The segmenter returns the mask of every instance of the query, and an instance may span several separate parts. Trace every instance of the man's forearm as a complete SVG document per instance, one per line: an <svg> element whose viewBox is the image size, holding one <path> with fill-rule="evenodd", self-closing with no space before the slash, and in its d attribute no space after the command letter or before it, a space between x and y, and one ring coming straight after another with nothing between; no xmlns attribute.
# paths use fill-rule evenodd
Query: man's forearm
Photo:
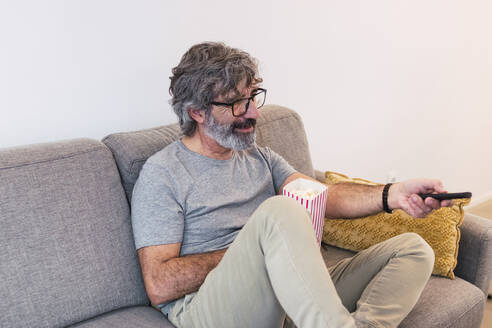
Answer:
<svg viewBox="0 0 492 328"><path fill-rule="evenodd" d="M156 294L152 298L156 304L158 304L175 299L179 298L189 293L197 291L210 271L216 267L222 258L226 250L226 249L200 254L194 254L181 257L173 258L162 263L156 267L153 277L154 290Z"/></svg>
<svg viewBox="0 0 492 328"><path fill-rule="evenodd" d="M374 186L350 183L341 183L334 185L330 185L328 190L326 210L326 217L333 218L355 218L370 215L382 211L382 191L385 186Z"/></svg>

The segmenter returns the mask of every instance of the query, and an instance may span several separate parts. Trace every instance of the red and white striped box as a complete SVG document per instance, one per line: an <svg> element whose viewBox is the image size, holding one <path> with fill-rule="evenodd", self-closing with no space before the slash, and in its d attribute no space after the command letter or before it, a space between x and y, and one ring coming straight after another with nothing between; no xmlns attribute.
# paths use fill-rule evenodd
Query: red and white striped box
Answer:
<svg viewBox="0 0 492 328"><path fill-rule="evenodd" d="M323 184L314 181L300 178L293 181L286 185L283 190L283 195L294 199L304 207L311 215L313 227L317 238L318 244L321 245L326 205L327 190L327 186Z"/></svg>

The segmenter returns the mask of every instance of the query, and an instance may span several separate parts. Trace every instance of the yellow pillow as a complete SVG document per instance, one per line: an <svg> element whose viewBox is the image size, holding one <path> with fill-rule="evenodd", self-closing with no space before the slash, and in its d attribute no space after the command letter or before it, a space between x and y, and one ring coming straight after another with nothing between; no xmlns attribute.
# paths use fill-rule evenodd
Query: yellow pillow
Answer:
<svg viewBox="0 0 492 328"><path fill-rule="evenodd" d="M459 227L462 223L464 215L463 206L469 204L470 199L455 200L453 207L437 209L423 219L416 219L401 210L396 210L391 214L384 212L362 218L352 219L325 219L323 235L323 243L354 251L359 251L398 235L407 232L417 233L433 248L435 255L435 262L433 274L447 277L451 279L455 278L453 270L456 266L460 236ZM325 176L325 183L329 185L345 182L358 183L372 185L382 185L380 184L357 178L350 178L342 174L326 171Z"/></svg>

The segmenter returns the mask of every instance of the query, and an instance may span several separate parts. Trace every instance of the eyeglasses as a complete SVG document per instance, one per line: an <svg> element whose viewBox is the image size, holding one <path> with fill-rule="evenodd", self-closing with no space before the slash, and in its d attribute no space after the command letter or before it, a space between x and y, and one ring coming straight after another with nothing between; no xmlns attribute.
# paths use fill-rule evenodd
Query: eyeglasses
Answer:
<svg viewBox="0 0 492 328"><path fill-rule="evenodd" d="M234 117L239 117L245 115L247 112L251 101L254 101L255 105L257 109L261 108L265 102L267 89L258 88L253 91L253 94L247 98L242 98L230 103L214 102L210 102L211 105L229 107L232 109L232 113Z"/></svg>

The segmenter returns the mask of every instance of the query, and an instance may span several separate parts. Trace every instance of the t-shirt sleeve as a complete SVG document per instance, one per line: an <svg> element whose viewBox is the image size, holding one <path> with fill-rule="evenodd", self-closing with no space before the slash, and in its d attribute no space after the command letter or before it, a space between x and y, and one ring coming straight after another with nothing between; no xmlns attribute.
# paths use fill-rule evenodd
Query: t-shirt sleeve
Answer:
<svg viewBox="0 0 492 328"><path fill-rule="evenodd" d="M266 146L263 150L265 153L268 161L271 168L275 190L277 193L286 179L291 175L297 172L284 158Z"/></svg>
<svg viewBox="0 0 492 328"><path fill-rule="evenodd" d="M166 169L154 164L146 163L142 169L138 179L134 187L131 201L132 207L131 219L136 249L148 246L177 243L183 241L184 219L183 209L178 201L173 182Z"/></svg>

